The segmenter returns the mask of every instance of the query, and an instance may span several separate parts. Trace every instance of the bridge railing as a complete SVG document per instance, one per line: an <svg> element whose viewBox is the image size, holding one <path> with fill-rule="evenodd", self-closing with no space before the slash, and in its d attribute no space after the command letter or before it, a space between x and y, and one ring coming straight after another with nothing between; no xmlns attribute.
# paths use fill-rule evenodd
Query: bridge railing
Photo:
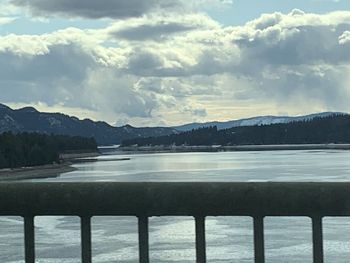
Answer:
<svg viewBox="0 0 350 263"><path fill-rule="evenodd" d="M149 263L149 241L148 218L154 216L191 216L195 217L196 249L196 258L198 263L206 263L205 216L249 216L253 218L254 234L254 251L256 263L263 263L265 259L264 252L264 216L306 216L312 219L313 262L318 263L323 263L322 218L326 216L350 216L350 183L203 183L133 183L95 182L91 183L0 183L0 216L20 216L24 217L25 263L35 263L34 216L53 216L58 215L77 216L81 217L81 225L82 263L92 263L91 246L91 217L96 216L138 216L139 254L140 263Z"/></svg>

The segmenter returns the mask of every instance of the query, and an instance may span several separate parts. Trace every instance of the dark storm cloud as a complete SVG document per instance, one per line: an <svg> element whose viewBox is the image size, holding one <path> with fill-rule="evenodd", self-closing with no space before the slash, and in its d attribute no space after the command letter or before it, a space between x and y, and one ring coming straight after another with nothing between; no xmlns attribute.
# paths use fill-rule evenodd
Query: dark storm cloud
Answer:
<svg viewBox="0 0 350 263"><path fill-rule="evenodd" d="M178 0L171 1L173 0L98 0L100 1L92 0L11 0L11 3L17 6L27 8L31 11L33 15L45 16L56 15L68 17L81 17L94 19L103 18L111 18L116 19L142 16L142 15L158 9L172 9L182 5Z"/></svg>

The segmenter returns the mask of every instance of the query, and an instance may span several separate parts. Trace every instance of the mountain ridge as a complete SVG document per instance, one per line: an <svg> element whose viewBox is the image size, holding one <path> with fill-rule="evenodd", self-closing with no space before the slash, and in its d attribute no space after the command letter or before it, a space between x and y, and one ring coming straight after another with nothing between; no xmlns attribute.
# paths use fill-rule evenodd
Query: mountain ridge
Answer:
<svg viewBox="0 0 350 263"><path fill-rule="evenodd" d="M265 125L245 126L234 127L220 130L215 126L193 129L193 130L165 136L145 138L137 138L123 141L121 147L145 147L164 146L168 147L175 146L221 146L264 145L286 145L329 144L350 144L350 115L340 115L334 114L327 117L316 117L306 120L302 120L285 123L277 123Z"/></svg>
<svg viewBox="0 0 350 263"><path fill-rule="evenodd" d="M103 121L93 121L90 119L85 119L81 120L76 117L67 115L62 113L54 113L40 112L32 107L26 107L19 109L12 109L4 104L0 104L0 133L10 131L15 133L24 132L35 132L47 134L54 134L74 136L93 137L99 145L110 145L117 144L126 139L145 137L158 136L172 134L176 132L173 128L161 127L149 127L137 128L130 126L114 127Z"/></svg>
<svg viewBox="0 0 350 263"><path fill-rule="evenodd" d="M94 121L90 119L80 119L74 116L70 116L62 113L55 113L41 112L34 108L29 106L18 109L12 109L6 105L0 103L0 134L4 132L9 131L16 133L23 132L35 132L47 134L53 134L88 137L94 137L99 145L116 145L125 140L137 138L154 137L179 133L189 131L195 129L216 126L218 130L243 126L250 126L266 124L288 123L293 121L306 120L312 119L316 117L325 117L335 115L348 115L347 113L337 112L329 112L317 113L300 116L260 116L223 122L190 123L185 125L166 127L134 127L128 124L120 127L115 127L103 121Z"/></svg>
<svg viewBox="0 0 350 263"><path fill-rule="evenodd" d="M317 117L327 117L337 115L348 115L347 113L341 112L322 112L320 113L315 113L306 115L294 116L279 116L269 115L252 117L220 122L221 121L215 121L200 123L196 122L177 126L173 126L171 127L181 132L189 131L193 129L203 128L215 126L220 130L225 129L236 127L244 126L267 125L271 124L286 123L297 121L310 120Z"/></svg>

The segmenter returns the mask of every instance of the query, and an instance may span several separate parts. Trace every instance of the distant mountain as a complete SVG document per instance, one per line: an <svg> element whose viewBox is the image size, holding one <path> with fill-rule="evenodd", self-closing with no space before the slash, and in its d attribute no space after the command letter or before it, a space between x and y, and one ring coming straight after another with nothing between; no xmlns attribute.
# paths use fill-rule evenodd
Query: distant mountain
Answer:
<svg viewBox="0 0 350 263"><path fill-rule="evenodd" d="M123 141L122 146L171 146L173 145L180 146L184 145L189 146L210 146L214 145L219 146L254 145L275 145L298 144L350 144L350 115L331 115L323 117L316 117L305 120L301 120L293 122L264 125L246 126L235 127L227 129L218 130L216 126L201 128L176 134L151 138L140 138L127 140Z"/></svg>
<svg viewBox="0 0 350 263"><path fill-rule="evenodd" d="M326 117L338 115L348 115L344 113L328 112L295 117L267 116L263 116L223 122L192 123L180 126L172 127L146 127L138 128L128 125L117 127L112 126L105 122L100 121L96 122L89 119L80 120L80 119L60 113L50 113L40 112L32 107L26 107L15 110L5 105L0 104L0 134L7 131L18 132L36 132L48 134L57 134L75 136L94 137L99 145L115 145L129 139L140 138L155 137L174 134L185 131L189 131L193 129L215 126L220 130L236 127L262 125L282 123L287 123L306 120L311 120L317 117Z"/></svg>
<svg viewBox="0 0 350 263"><path fill-rule="evenodd" d="M203 128L208 127L216 126L218 130L227 129L235 127L247 126L264 125L295 122L296 121L311 120L317 117L326 117L338 115L347 115L346 113L334 112L322 112L324 113L319 113L302 116L291 117L285 116L262 116L243 119L229 121L223 122L216 122L196 123L192 123L174 127L173 128L181 132L185 131L189 131L193 129Z"/></svg>
<svg viewBox="0 0 350 263"><path fill-rule="evenodd" d="M75 136L94 137L99 145L108 145L119 144L126 139L146 137L153 137L171 134L177 132L172 128L155 127L149 128L137 128L127 125L120 127L114 127L104 122L95 122L89 119L80 120L80 119L59 113L46 113L37 111L34 107L26 107L18 110L14 110L7 106L0 103L0 134L7 131L11 131L15 133L20 132L35 132L49 134L57 134Z"/></svg>

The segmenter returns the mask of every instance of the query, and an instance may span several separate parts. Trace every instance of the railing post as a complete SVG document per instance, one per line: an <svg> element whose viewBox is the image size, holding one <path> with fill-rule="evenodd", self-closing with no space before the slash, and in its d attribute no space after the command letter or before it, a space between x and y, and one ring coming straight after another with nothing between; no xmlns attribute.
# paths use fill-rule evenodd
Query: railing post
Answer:
<svg viewBox="0 0 350 263"><path fill-rule="evenodd" d="M148 227L149 223L148 221L148 217L144 216L140 217L138 217L138 223L139 243L139 259L140 263L149 263L149 231Z"/></svg>
<svg viewBox="0 0 350 263"><path fill-rule="evenodd" d="M313 246L313 262L316 263L323 263L324 261L323 248L323 236L322 221L322 217L312 217L312 226Z"/></svg>
<svg viewBox="0 0 350 263"><path fill-rule="evenodd" d="M254 249L255 259L255 263L263 263L265 262L265 258L264 235L264 217L260 216L253 218L254 223Z"/></svg>
<svg viewBox="0 0 350 263"><path fill-rule="evenodd" d="M25 248L25 263L35 263L35 240L34 217L32 216L27 216L25 217L24 218L24 228Z"/></svg>
<svg viewBox="0 0 350 263"><path fill-rule="evenodd" d="M92 254L91 235L91 216L82 216L81 219L81 251L82 263L91 263L92 261Z"/></svg>
<svg viewBox="0 0 350 263"><path fill-rule="evenodd" d="M195 217L195 222L196 242L196 262L199 263L205 263L206 261L206 250L205 231L205 217L203 216L197 216L199 217Z"/></svg>

